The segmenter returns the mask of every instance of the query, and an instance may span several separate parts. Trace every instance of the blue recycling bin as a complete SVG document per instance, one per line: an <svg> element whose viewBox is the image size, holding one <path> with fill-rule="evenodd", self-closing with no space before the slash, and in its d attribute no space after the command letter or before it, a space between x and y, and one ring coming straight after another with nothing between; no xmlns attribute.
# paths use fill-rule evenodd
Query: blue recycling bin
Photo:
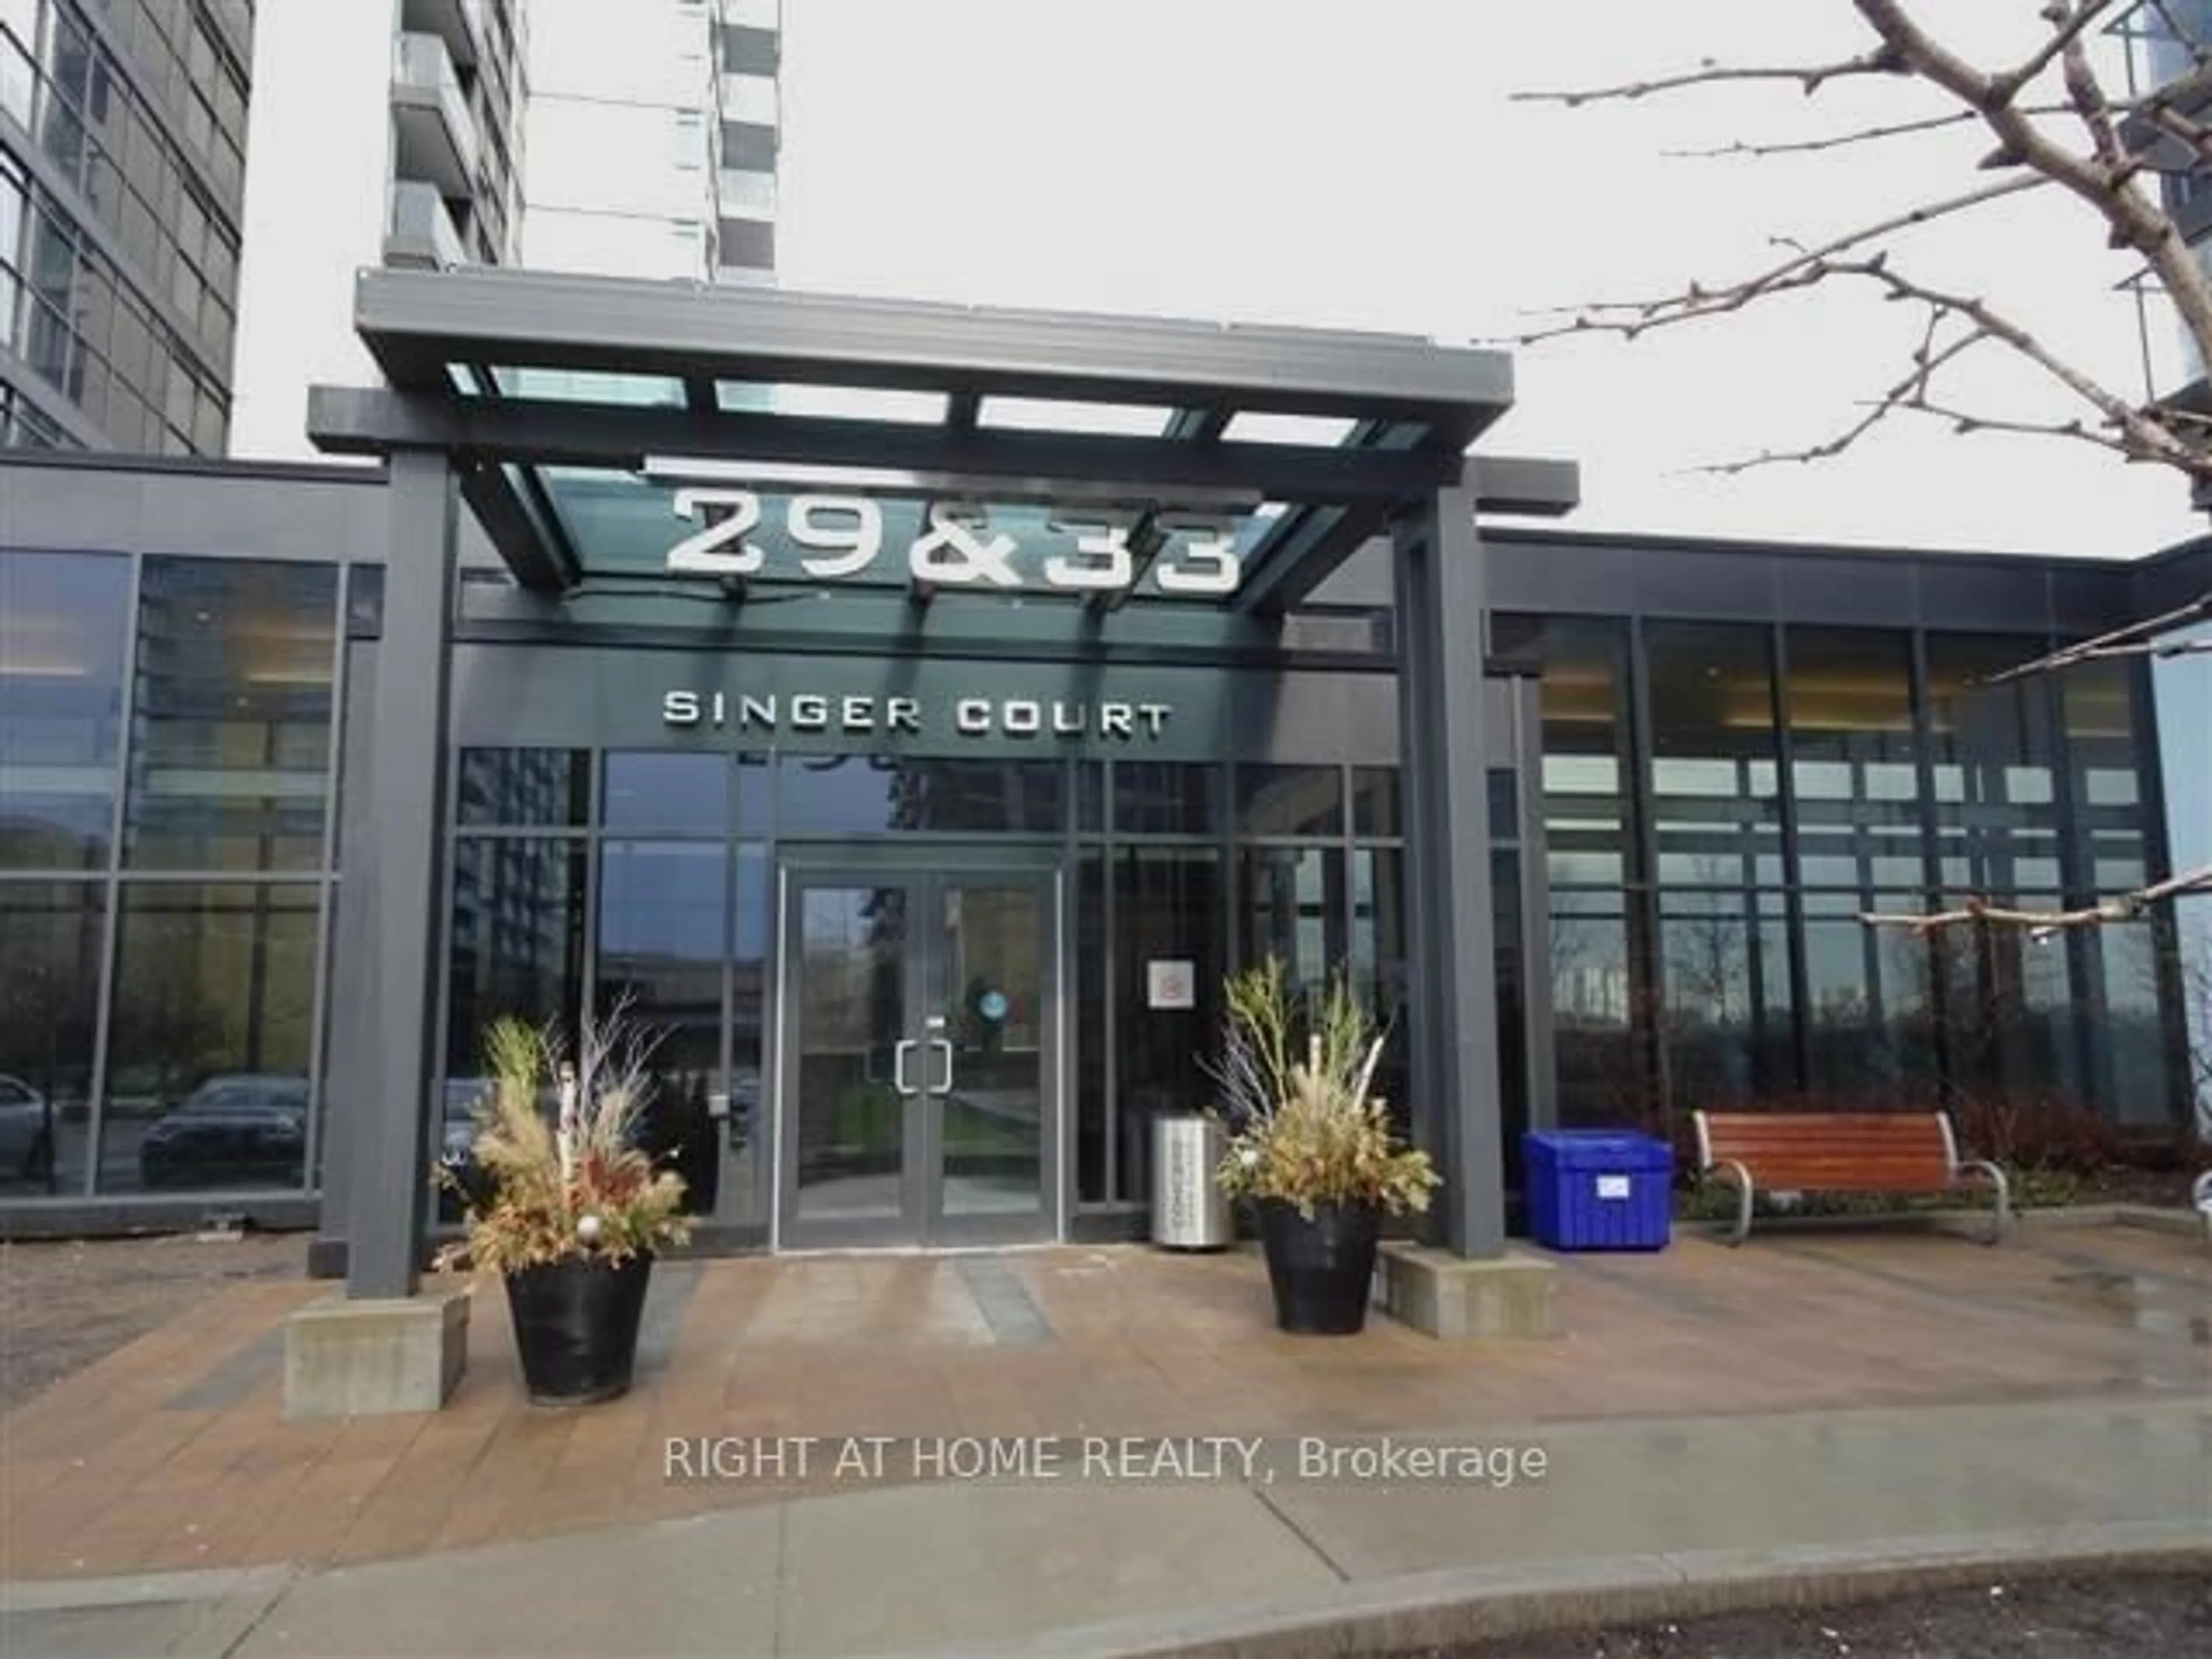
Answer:
<svg viewBox="0 0 2212 1659"><path fill-rule="evenodd" d="M1529 1131L1522 1138L1529 1228L1535 1241L1549 1249L1568 1251L1663 1249L1670 1237L1673 1152L1668 1144L1643 1134L1613 1131Z"/></svg>

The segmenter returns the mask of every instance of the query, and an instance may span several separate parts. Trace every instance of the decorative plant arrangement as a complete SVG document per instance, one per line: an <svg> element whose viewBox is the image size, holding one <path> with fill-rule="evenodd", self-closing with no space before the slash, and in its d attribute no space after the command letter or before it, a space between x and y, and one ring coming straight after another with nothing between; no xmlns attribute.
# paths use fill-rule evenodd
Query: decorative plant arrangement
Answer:
<svg viewBox="0 0 2212 1659"><path fill-rule="evenodd" d="M1321 990L1294 995L1280 961L1273 957L1225 981L1223 1058L1215 1071L1232 1138L1217 1178L1225 1192L1256 1201L1281 1329L1345 1334L1362 1328L1382 1215L1425 1212L1440 1180L1425 1152L1402 1145L1370 1085L1388 1035L1340 969Z"/></svg>
<svg viewBox="0 0 2212 1659"><path fill-rule="evenodd" d="M619 1395L629 1384L640 1317L654 1253L688 1238L682 1177L660 1170L634 1143L634 1130L653 1087L649 1060L659 1038L618 1010L610 1017L583 1018L573 1060L557 1033L501 1018L487 1029L483 1046L490 1085L477 1109L469 1175L441 1166L439 1178L462 1197L465 1239L440 1254L441 1267L465 1263L503 1275L526 1383L538 1403L583 1403Z"/></svg>

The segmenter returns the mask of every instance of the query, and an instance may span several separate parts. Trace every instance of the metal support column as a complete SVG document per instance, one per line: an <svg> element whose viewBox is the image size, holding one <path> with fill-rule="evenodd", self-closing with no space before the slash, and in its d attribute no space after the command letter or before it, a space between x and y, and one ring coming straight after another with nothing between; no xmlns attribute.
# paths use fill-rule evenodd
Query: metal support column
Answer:
<svg viewBox="0 0 2212 1659"><path fill-rule="evenodd" d="M1425 508L1394 526L1401 760L1408 817L1410 1037L1415 1134L1437 1161L1444 1184L1432 1225L1436 1242L1464 1257L1503 1255L1505 1240L1487 787L1491 743L1485 717L1482 646L1488 579L1470 491L1458 488L1441 490Z"/></svg>
<svg viewBox="0 0 2212 1659"><path fill-rule="evenodd" d="M452 614L456 574L456 495L444 453L400 450L391 456L388 489L390 526L383 631L374 689L370 765L374 796L368 836L346 849L350 866L368 866L374 905L366 1028L375 1034L368 1068L353 1097L347 1292L351 1298L404 1297L416 1290L427 1200L426 1138L435 1036L435 953L441 933Z"/></svg>

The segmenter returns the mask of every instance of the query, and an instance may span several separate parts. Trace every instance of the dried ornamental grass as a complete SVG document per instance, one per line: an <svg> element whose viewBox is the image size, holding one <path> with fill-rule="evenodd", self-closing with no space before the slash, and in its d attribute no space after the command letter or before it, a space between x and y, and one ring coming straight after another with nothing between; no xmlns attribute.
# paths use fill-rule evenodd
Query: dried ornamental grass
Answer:
<svg viewBox="0 0 2212 1659"><path fill-rule="evenodd" d="M442 1165L438 1178L465 1200L465 1241L440 1253L440 1266L470 1265L501 1273L588 1257L614 1263L685 1240L689 1224L681 1210L685 1184L673 1171L656 1170L650 1158L632 1143L632 1129L653 1089L650 1060L659 1039L617 1010L607 1018L585 1018L573 1061L556 1032L504 1018L487 1029L483 1047L491 1085L477 1108L473 1156L482 1179L465 1183ZM558 1103L550 1118L540 1102L550 1090Z"/></svg>
<svg viewBox="0 0 2212 1659"><path fill-rule="evenodd" d="M1317 1204L1370 1204L1394 1214L1425 1211L1440 1180L1425 1152L1402 1146L1371 1083L1387 1036L1340 969L1320 991L1293 994L1279 959L1272 957L1227 980L1223 1058L1213 1070L1232 1136L1218 1175L1218 1184L1230 1194L1290 1201L1310 1220Z"/></svg>

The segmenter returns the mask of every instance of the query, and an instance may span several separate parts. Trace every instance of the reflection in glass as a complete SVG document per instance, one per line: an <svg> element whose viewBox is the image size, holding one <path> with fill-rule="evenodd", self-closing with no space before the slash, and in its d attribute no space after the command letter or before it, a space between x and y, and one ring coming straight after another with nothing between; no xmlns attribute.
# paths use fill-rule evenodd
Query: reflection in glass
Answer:
<svg viewBox="0 0 2212 1659"><path fill-rule="evenodd" d="M1935 961L1944 979L1943 1037L1952 1079L1960 1091L2025 1104L2039 1102L2085 1103L2088 1095L2066 939L2062 936L2033 937L2024 929L1984 925L1948 929L1936 936ZM2057 894L2026 892L1997 896L2005 902L2033 911L2060 908ZM1954 905L1960 896L1950 895L1942 902Z"/></svg>
<svg viewBox="0 0 2212 1659"><path fill-rule="evenodd" d="M455 775L456 818L461 825L536 828L580 827L589 821L589 752L585 750L515 748L468 748L462 750Z"/></svg>
<svg viewBox="0 0 2212 1659"><path fill-rule="evenodd" d="M581 996L586 883L585 854L581 843L557 839L459 837L454 842L446 1067L450 1079L481 1074L479 1048L485 1029L495 1018L508 1015L538 1026L550 1024L572 1036Z"/></svg>
<svg viewBox="0 0 2212 1659"><path fill-rule="evenodd" d="M1662 1033L1666 1047L1671 1097L1684 1109L1706 1104L1746 1105L1764 1094L1787 1092L1796 1082L1786 912L1779 894L1666 891L1662 894L1661 947L1664 993Z"/></svg>
<svg viewBox="0 0 2212 1659"><path fill-rule="evenodd" d="M1336 837L1343 833L1343 783L1341 769L1334 766L1272 766L1240 763L1233 769L1237 800L1237 833L1248 836L1296 836Z"/></svg>
<svg viewBox="0 0 2212 1659"><path fill-rule="evenodd" d="M1549 940L1559 1121L1566 1127L1629 1124L1642 1121L1648 1096L1646 1072L1632 1030L1633 1003L1623 896L1618 893L1566 893L1554 890Z"/></svg>
<svg viewBox="0 0 2212 1659"><path fill-rule="evenodd" d="M1213 835L1218 832L1221 817L1219 799L1223 784L1222 768L1203 763L1119 761L1113 769L1113 826L1119 834Z"/></svg>
<svg viewBox="0 0 2212 1659"><path fill-rule="evenodd" d="M88 1117L94 1049L97 992L106 890L97 883L0 883L0 1195L35 1195L81 1191L87 1165Z"/></svg>
<svg viewBox="0 0 2212 1659"><path fill-rule="evenodd" d="M1412 1106L1407 1047L1408 994L1406 936L1405 854L1399 848L1355 847L1350 854L1351 936L1347 964L1354 988L1365 996L1387 1030L1388 1038L1373 1083L1402 1133L1410 1131Z"/></svg>
<svg viewBox="0 0 2212 1659"><path fill-rule="evenodd" d="M932 1030L921 1062L938 1118L942 1180L942 1210L946 1216L1037 1214L1042 1204L1042 1138L1044 1100L1043 893L1036 885L994 886L981 879L947 881L941 890L944 946L939 1008L946 1023L942 1034Z"/></svg>
<svg viewBox="0 0 2212 1659"><path fill-rule="evenodd" d="M1240 960L1255 965L1272 956L1281 960L1293 991L1323 988L1334 964L1345 955L1343 933L1344 854L1337 848L1266 847L1239 849L1237 911L1241 926Z"/></svg>
<svg viewBox="0 0 2212 1659"><path fill-rule="evenodd" d="M1893 911L1917 908L1917 895L1808 895L1804 925L1807 1088L1814 1096L1838 1102L1896 1104L1926 1096L1936 1083L1936 1025L1929 983L1930 945L1905 930L1869 927L1857 919L1861 906Z"/></svg>
<svg viewBox="0 0 2212 1659"><path fill-rule="evenodd" d="M684 1176L686 1210L696 1215L714 1211L721 1175L722 1034L727 860L720 842L609 842L601 853L595 1002L603 1018L622 1008L659 1037L650 1061L654 1091L639 1122L639 1143L658 1161Z"/></svg>
<svg viewBox="0 0 2212 1659"><path fill-rule="evenodd" d="M127 858L135 865L179 869L240 870L313 868L322 862L330 750L337 574L336 566L149 557L143 564L132 725Z"/></svg>
<svg viewBox="0 0 2212 1659"><path fill-rule="evenodd" d="M724 1127L728 1158L720 1198L721 1218L730 1221L765 1220L769 1163L764 1037L773 903L766 847L750 842L738 845L732 860L734 909L730 969L728 1117Z"/></svg>
<svg viewBox="0 0 2212 1659"><path fill-rule="evenodd" d="M0 868L89 869L105 864L112 821L131 582L130 562L123 557L0 552Z"/></svg>
<svg viewBox="0 0 2212 1659"><path fill-rule="evenodd" d="M1507 1188L1519 1191L1523 1186L1522 1135L1529 1127L1526 1027L1525 957L1522 946L1520 896L1522 862L1518 848L1494 848L1492 855L1492 884L1494 990L1500 1130Z"/></svg>
<svg viewBox="0 0 2212 1659"><path fill-rule="evenodd" d="M1646 629L1653 754L1650 760L1651 809L1661 884L1743 886L1782 884L1780 816L1768 636L1762 628L1688 623L1651 623Z"/></svg>
<svg viewBox="0 0 2212 1659"><path fill-rule="evenodd" d="M864 834L893 830L930 832L1058 834L1064 825L1066 772L1059 761L976 761L868 757L780 757L777 767L778 831L788 835Z"/></svg>
<svg viewBox="0 0 2212 1659"><path fill-rule="evenodd" d="M908 889L902 885L838 887L809 885L799 897L795 1034L789 1089L796 1103L797 1218L895 1218L904 1213L905 1103L900 1088L918 1089L921 1079L909 1050L901 1065L907 1018Z"/></svg>
<svg viewBox="0 0 2212 1659"><path fill-rule="evenodd" d="M1992 895L2058 883L2059 842L2054 801L2055 754L2046 683L2038 678L1987 685L1986 678L2017 665L2045 648L2040 640L1932 634L1926 638L1929 735L1933 768L1936 830L1942 884L1961 890Z"/></svg>
<svg viewBox="0 0 2212 1659"><path fill-rule="evenodd" d="M1212 849L1148 847L1121 848L1112 866L1116 947L1114 962L1115 1020L1110 1039L1115 1074L1118 1200L1149 1201L1152 1119L1160 1113L1200 1109L1210 1103L1213 1085L1200 1061L1216 1048L1220 1023L1218 990L1223 974L1220 856ZM1191 963L1194 1006L1187 1009L1153 1006L1151 965L1154 963ZM1103 951L1083 961L1104 964Z"/></svg>
<svg viewBox="0 0 2212 1659"><path fill-rule="evenodd" d="M1403 833L1403 816L1399 769L1395 767L1353 767L1352 773L1353 834L1359 837L1395 838Z"/></svg>
<svg viewBox="0 0 2212 1659"><path fill-rule="evenodd" d="M174 1187L300 1187L304 1184L313 1011L319 960L316 891L311 885L134 884L124 886L97 1186L104 1194Z"/></svg>
<svg viewBox="0 0 2212 1659"><path fill-rule="evenodd" d="M1791 786L1798 825L1801 881L1861 890L1922 887L1925 881L1908 635L1884 630L1792 628L1787 633L1788 674L1784 702L1792 744Z"/></svg>
<svg viewBox="0 0 2212 1659"><path fill-rule="evenodd" d="M2098 957L2103 1006L2088 1024L2096 1054L2100 1105L2106 1113L2122 1125L2166 1125L2187 1117L2177 1099L2161 1003L2157 925L2146 921L2087 929L2081 943ZM2184 969L2184 984L2199 1003L2212 1004L2212 960ZM2212 1006L2197 1017L2212 1017Z"/></svg>
<svg viewBox="0 0 2212 1659"><path fill-rule="evenodd" d="M1073 984L1078 1201L1097 1204L1108 1199L1107 1144L1113 1116L1109 1111L1109 1042L1106 985L1113 966L1108 931L1107 860L1099 848L1085 850L1075 870L1075 947L1068 966Z"/></svg>
<svg viewBox="0 0 2212 1659"><path fill-rule="evenodd" d="M1580 884L1618 887L1628 878L1625 849L1627 810L1623 757L1627 752L1627 643L1624 627L1618 623L1499 615L1493 617L1493 647L1498 655L1526 655L1540 663L1540 702L1542 726L1542 778L1550 881L1554 887Z"/></svg>
<svg viewBox="0 0 2212 1659"><path fill-rule="evenodd" d="M606 830L632 833L716 836L727 832L730 818L731 762L725 757L709 753L614 751L606 755L602 820Z"/></svg>

